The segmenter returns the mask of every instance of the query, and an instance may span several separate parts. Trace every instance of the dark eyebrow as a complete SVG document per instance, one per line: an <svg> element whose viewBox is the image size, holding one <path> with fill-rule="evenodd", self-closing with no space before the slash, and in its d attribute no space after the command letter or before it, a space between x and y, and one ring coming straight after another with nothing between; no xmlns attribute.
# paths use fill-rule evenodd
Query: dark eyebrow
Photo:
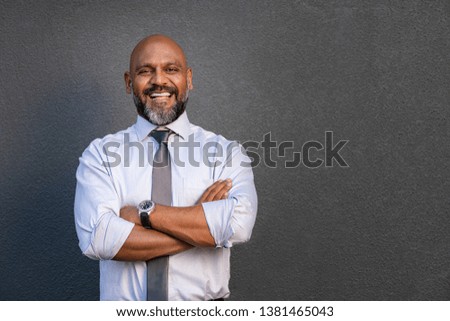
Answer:
<svg viewBox="0 0 450 321"><path fill-rule="evenodd" d="M169 61L164 64L164 67L171 66L173 65L179 67L179 68L183 68L183 64L178 61ZM145 64L140 65L135 68L135 71L137 71L142 68L154 68L153 64L147 63Z"/></svg>
<svg viewBox="0 0 450 321"><path fill-rule="evenodd" d="M164 65L166 66L173 65L177 66L181 68L183 66L181 62L177 60L172 60L174 61L169 61Z"/></svg>
<svg viewBox="0 0 450 321"><path fill-rule="evenodd" d="M150 64L142 64L144 65L140 65L136 66L135 71L137 71L141 69L142 68L152 68L154 67Z"/></svg>

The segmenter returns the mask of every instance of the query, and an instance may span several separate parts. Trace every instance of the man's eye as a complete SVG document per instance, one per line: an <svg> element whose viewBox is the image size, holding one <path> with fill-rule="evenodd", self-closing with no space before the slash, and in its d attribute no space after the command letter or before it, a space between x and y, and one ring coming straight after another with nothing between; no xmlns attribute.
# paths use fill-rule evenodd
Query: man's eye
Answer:
<svg viewBox="0 0 450 321"><path fill-rule="evenodd" d="M150 73L150 70L146 69L142 69L138 71L138 74L141 75Z"/></svg>
<svg viewBox="0 0 450 321"><path fill-rule="evenodd" d="M170 73L174 73L178 71L178 68L172 67L170 67L165 70Z"/></svg>

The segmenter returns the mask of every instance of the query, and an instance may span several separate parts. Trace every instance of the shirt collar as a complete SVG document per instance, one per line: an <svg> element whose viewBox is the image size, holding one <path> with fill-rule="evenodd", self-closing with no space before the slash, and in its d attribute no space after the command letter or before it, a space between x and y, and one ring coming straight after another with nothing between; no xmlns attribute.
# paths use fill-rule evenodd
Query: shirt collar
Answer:
<svg viewBox="0 0 450 321"><path fill-rule="evenodd" d="M171 123L165 126L170 129L178 135L185 140L189 136L190 132L190 123L186 111L181 114L178 119ZM136 127L137 135L140 142L149 135L151 131L158 127L148 121L144 118L138 114L136 123Z"/></svg>

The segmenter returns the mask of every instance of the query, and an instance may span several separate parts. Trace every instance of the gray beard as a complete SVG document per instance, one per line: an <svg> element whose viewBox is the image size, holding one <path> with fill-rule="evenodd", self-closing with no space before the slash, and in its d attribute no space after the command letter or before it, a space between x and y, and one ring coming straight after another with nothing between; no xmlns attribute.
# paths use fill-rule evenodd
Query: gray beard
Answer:
<svg viewBox="0 0 450 321"><path fill-rule="evenodd" d="M135 96L133 91L133 100L139 114L153 124L157 126L164 126L173 122L185 111L187 102L187 97L185 101L178 101L167 111L162 108L153 108L143 103L139 98L140 97Z"/></svg>

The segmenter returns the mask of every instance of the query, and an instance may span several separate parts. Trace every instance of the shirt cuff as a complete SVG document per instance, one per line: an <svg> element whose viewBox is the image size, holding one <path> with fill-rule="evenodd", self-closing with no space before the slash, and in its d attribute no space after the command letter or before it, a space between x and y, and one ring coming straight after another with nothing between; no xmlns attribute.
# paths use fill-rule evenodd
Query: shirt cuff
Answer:
<svg viewBox="0 0 450 321"><path fill-rule="evenodd" d="M133 223L124 220L112 213L105 213L103 216L95 227L92 233L89 246L84 253L87 256L93 259L108 260L112 259L116 255L123 245L134 227Z"/></svg>
<svg viewBox="0 0 450 321"><path fill-rule="evenodd" d="M204 211L205 216L210 232L214 239L217 247L223 247L228 248L232 246L232 244L229 240L234 233L233 229L231 225L232 216L236 203L236 199L227 199L210 202L201 203Z"/></svg>

